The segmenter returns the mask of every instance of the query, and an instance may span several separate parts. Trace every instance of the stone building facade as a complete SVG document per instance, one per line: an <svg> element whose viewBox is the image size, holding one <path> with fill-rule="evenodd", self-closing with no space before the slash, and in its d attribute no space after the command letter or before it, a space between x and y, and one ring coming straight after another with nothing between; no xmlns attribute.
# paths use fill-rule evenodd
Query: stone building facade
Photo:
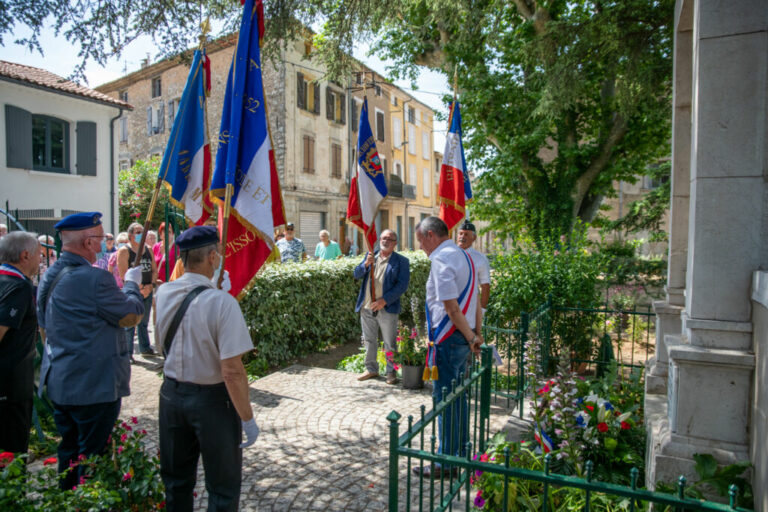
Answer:
<svg viewBox="0 0 768 512"><path fill-rule="evenodd" d="M768 510L768 458L768 271L768 125L768 101L768 3L761 0L677 0L674 23L674 79L670 235L666 298L653 304L657 315L656 358L650 363L646 383L646 419L649 432L646 481L652 485L659 481L674 482L681 473L695 481L693 454L710 453L723 465L747 459L752 463L756 510Z"/></svg>
<svg viewBox="0 0 768 512"><path fill-rule="evenodd" d="M261 65L276 163L282 187L287 220L295 222L299 237L303 239L311 256L318 241L319 229L327 229L333 238L343 242L347 238L354 239L360 250L364 250L361 233L345 221L350 177L355 172L354 157L360 108L364 93L369 101L369 120L393 192L381 207L377 227L396 229L397 218L410 216L417 224L421 215L433 213L435 183L425 183L430 189L424 194L424 181L408 182L410 197L403 197L403 185L398 196L397 180L392 178L393 146L391 99L394 95L418 107L423 120L417 138L428 132L428 147L432 146L431 120L435 117L433 111L364 66L345 85L324 80L325 70L311 59L312 47L301 40L288 45L276 62L265 60ZM124 114L118 122L118 157L120 168L128 168L137 160L163 154L188 73L188 62L178 59L166 59L96 88L107 95L131 102L135 111ZM217 39L208 45L207 53L211 61L212 91L207 103L209 130L214 158L227 76L237 40L236 34ZM434 165L430 148L428 162L422 164L427 169Z"/></svg>

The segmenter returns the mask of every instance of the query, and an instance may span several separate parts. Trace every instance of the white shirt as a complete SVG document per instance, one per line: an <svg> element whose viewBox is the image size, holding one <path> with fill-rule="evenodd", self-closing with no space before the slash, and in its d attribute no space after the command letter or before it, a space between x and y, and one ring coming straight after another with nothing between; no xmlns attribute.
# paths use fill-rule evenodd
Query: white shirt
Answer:
<svg viewBox="0 0 768 512"><path fill-rule="evenodd" d="M478 290L480 285L486 284L490 284L490 265L486 256L473 248L471 247L465 250L470 256L474 262L478 283Z"/></svg>
<svg viewBox="0 0 768 512"><path fill-rule="evenodd" d="M156 295L157 329L156 337L161 347L164 342L166 333L178 308L188 293L198 286L203 285L211 288L199 294L191 303L177 331L164 366L165 375L179 381L206 385L222 383L221 360L237 356L253 349L253 344L237 300L226 292L216 289L214 283L202 274L187 272L178 279L160 286Z"/></svg>
<svg viewBox="0 0 768 512"><path fill-rule="evenodd" d="M449 239L443 242L430 254L431 266L426 288L426 299L431 319L431 324L433 329L441 322L446 313L443 301L457 299L465 287L470 277L470 269L465 252ZM476 290L472 296L467 312L465 316L470 327L474 330L476 326L476 313L478 301L478 294Z"/></svg>

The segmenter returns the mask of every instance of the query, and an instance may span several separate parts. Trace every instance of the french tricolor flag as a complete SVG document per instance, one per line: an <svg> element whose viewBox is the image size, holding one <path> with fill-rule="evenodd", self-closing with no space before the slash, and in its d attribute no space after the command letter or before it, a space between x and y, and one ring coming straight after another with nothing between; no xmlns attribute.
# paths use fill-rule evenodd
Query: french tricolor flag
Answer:
<svg viewBox="0 0 768 512"><path fill-rule="evenodd" d="M438 190L438 201L440 205L440 218L446 223L449 230L453 229L465 216L465 207L472 198L471 186L467 169L462 142L461 119L460 110L458 101L454 101L451 107L451 114L450 127L446 137L446 142L440 174Z"/></svg>
<svg viewBox="0 0 768 512"><path fill-rule="evenodd" d="M189 222L200 226L213 213L213 207L208 194L211 178L211 152L206 126L205 104L206 92L210 90L210 63L204 51L196 50L187 80L173 125L160 168L159 177L169 189L171 202L183 209Z"/></svg>
<svg viewBox="0 0 768 512"><path fill-rule="evenodd" d="M359 124L357 147L357 183L359 198L359 208L362 222L365 227L366 239L371 243L376 241L374 221L380 204L387 195L388 191L383 169L376 147L375 140L368 119L367 98L364 98ZM372 245L368 250L373 250Z"/></svg>

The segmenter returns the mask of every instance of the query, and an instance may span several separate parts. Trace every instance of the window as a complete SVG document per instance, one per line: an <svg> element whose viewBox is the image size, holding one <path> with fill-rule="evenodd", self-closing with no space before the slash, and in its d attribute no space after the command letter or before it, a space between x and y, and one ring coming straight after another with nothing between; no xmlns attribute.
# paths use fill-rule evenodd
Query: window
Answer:
<svg viewBox="0 0 768 512"><path fill-rule="evenodd" d="M342 174L341 164L342 158L342 148L340 144L333 143L332 148L331 177L336 178L341 178Z"/></svg>
<svg viewBox="0 0 768 512"><path fill-rule="evenodd" d="M58 118L40 115L32 115L32 141L33 169L47 171L69 173L69 123Z"/></svg>
<svg viewBox="0 0 768 512"><path fill-rule="evenodd" d="M390 98L391 100L391 104L392 106L396 106L398 105L398 101L396 96L393 94L392 93Z"/></svg>
<svg viewBox="0 0 768 512"><path fill-rule="evenodd" d="M304 134L303 139L303 172L311 174L315 174L314 161L314 151L315 141L313 137Z"/></svg>
<svg viewBox="0 0 768 512"><path fill-rule="evenodd" d="M429 133L423 130L422 135L422 157L425 159L429 159L430 157Z"/></svg>
<svg viewBox="0 0 768 512"><path fill-rule="evenodd" d="M128 103L128 94L127 90L121 90L123 91L119 91L119 99L124 102Z"/></svg>
<svg viewBox="0 0 768 512"><path fill-rule="evenodd" d="M415 122L416 126L419 126L420 124L421 115L421 111L417 110L415 110Z"/></svg>
<svg viewBox="0 0 768 512"><path fill-rule="evenodd" d="M384 130L385 126L384 121L384 113L376 109L376 133L378 141L385 141L385 135Z"/></svg>
<svg viewBox="0 0 768 512"><path fill-rule="evenodd" d="M119 121L119 127L120 135L119 133L120 140L119 138L120 143L128 143L128 134L127 117L122 116Z"/></svg>
<svg viewBox="0 0 768 512"><path fill-rule="evenodd" d="M430 197L431 192L431 188L430 171L426 166L423 170L423 184L422 182L423 197Z"/></svg>
<svg viewBox="0 0 768 512"><path fill-rule="evenodd" d="M408 107L407 112L407 121L412 124L415 123L415 109L412 107Z"/></svg>
<svg viewBox="0 0 768 512"><path fill-rule="evenodd" d="M400 149L402 145L403 133L401 118L393 117L393 144L395 149Z"/></svg>
<svg viewBox="0 0 768 512"><path fill-rule="evenodd" d="M334 90L329 87L326 87L326 115L327 119L341 124L345 124L346 111L346 98L344 93L339 91Z"/></svg>
<svg viewBox="0 0 768 512"><path fill-rule="evenodd" d="M379 156L380 160L385 179L385 181L388 177L388 171L386 158L380 155Z"/></svg>
<svg viewBox="0 0 768 512"><path fill-rule="evenodd" d="M375 85L374 88L375 92L375 96L379 97L382 95L382 91L381 86L377 85Z"/></svg>
<svg viewBox="0 0 768 512"><path fill-rule="evenodd" d="M130 161L128 160L120 160L119 163L119 170L121 171L125 171L129 169L130 167Z"/></svg>
<svg viewBox="0 0 768 512"><path fill-rule="evenodd" d="M398 245L399 249L403 249L402 232L402 221L403 217L398 215L396 218L396 230L398 241Z"/></svg>
<svg viewBox="0 0 768 512"><path fill-rule="evenodd" d="M417 184L417 168L415 164L411 164L409 165L409 169L408 184L411 185L416 186Z"/></svg>
<svg viewBox="0 0 768 512"><path fill-rule="evenodd" d="M163 133L165 128L165 117L164 110L165 104L161 102L153 106L147 106L147 135L150 136L156 134Z"/></svg>
<svg viewBox="0 0 768 512"><path fill-rule="evenodd" d="M412 251L414 248L415 221L414 217L408 217L408 248Z"/></svg>
<svg viewBox="0 0 768 512"><path fill-rule="evenodd" d="M357 72L356 75L355 81L356 85L363 85L364 73L362 72Z"/></svg>
<svg viewBox="0 0 768 512"><path fill-rule="evenodd" d="M169 126L173 126L175 118L179 111L180 99L176 99L168 101L168 122Z"/></svg>
<svg viewBox="0 0 768 512"><path fill-rule="evenodd" d="M151 80L151 97L154 98L160 97L162 94L161 78L158 77Z"/></svg>
<svg viewBox="0 0 768 512"><path fill-rule="evenodd" d="M320 104L319 100L320 92L320 87L318 83L312 83L312 78L298 71L297 76L297 104L298 108L316 114L320 114Z"/></svg>
<svg viewBox="0 0 768 512"><path fill-rule="evenodd" d="M408 129L408 152L413 155L416 155L416 145L415 126L409 124Z"/></svg>
<svg viewBox="0 0 768 512"><path fill-rule="evenodd" d="M394 170L394 174L401 178L403 177L402 168L402 166L400 162L396 162L395 165Z"/></svg>

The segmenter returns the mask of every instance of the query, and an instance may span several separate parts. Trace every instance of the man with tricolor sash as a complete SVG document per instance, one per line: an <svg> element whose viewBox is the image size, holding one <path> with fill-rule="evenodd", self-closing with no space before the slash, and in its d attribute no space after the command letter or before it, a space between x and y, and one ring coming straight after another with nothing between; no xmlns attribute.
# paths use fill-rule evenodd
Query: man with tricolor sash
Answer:
<svg viewBox="0 0 768 512"><path fill-rule="evenodd" d="M416 228L416 238L432 263L426 287L426 312L429 340L425 380L433 380L433 398L439 403L451 389L454 381L458 385L463 378L470 352L477 354L483 342L481 335L481 311L478 305L477 276L472 259L450 239L447 226L443 220L433 216L422 220ZM439 453L462 457L468 437L468 401L465 395L445 409L438 419L439 437ZM413 468L415 472L430 476L430 465ZM435 477L451 469L435 465Z"/></svg>

